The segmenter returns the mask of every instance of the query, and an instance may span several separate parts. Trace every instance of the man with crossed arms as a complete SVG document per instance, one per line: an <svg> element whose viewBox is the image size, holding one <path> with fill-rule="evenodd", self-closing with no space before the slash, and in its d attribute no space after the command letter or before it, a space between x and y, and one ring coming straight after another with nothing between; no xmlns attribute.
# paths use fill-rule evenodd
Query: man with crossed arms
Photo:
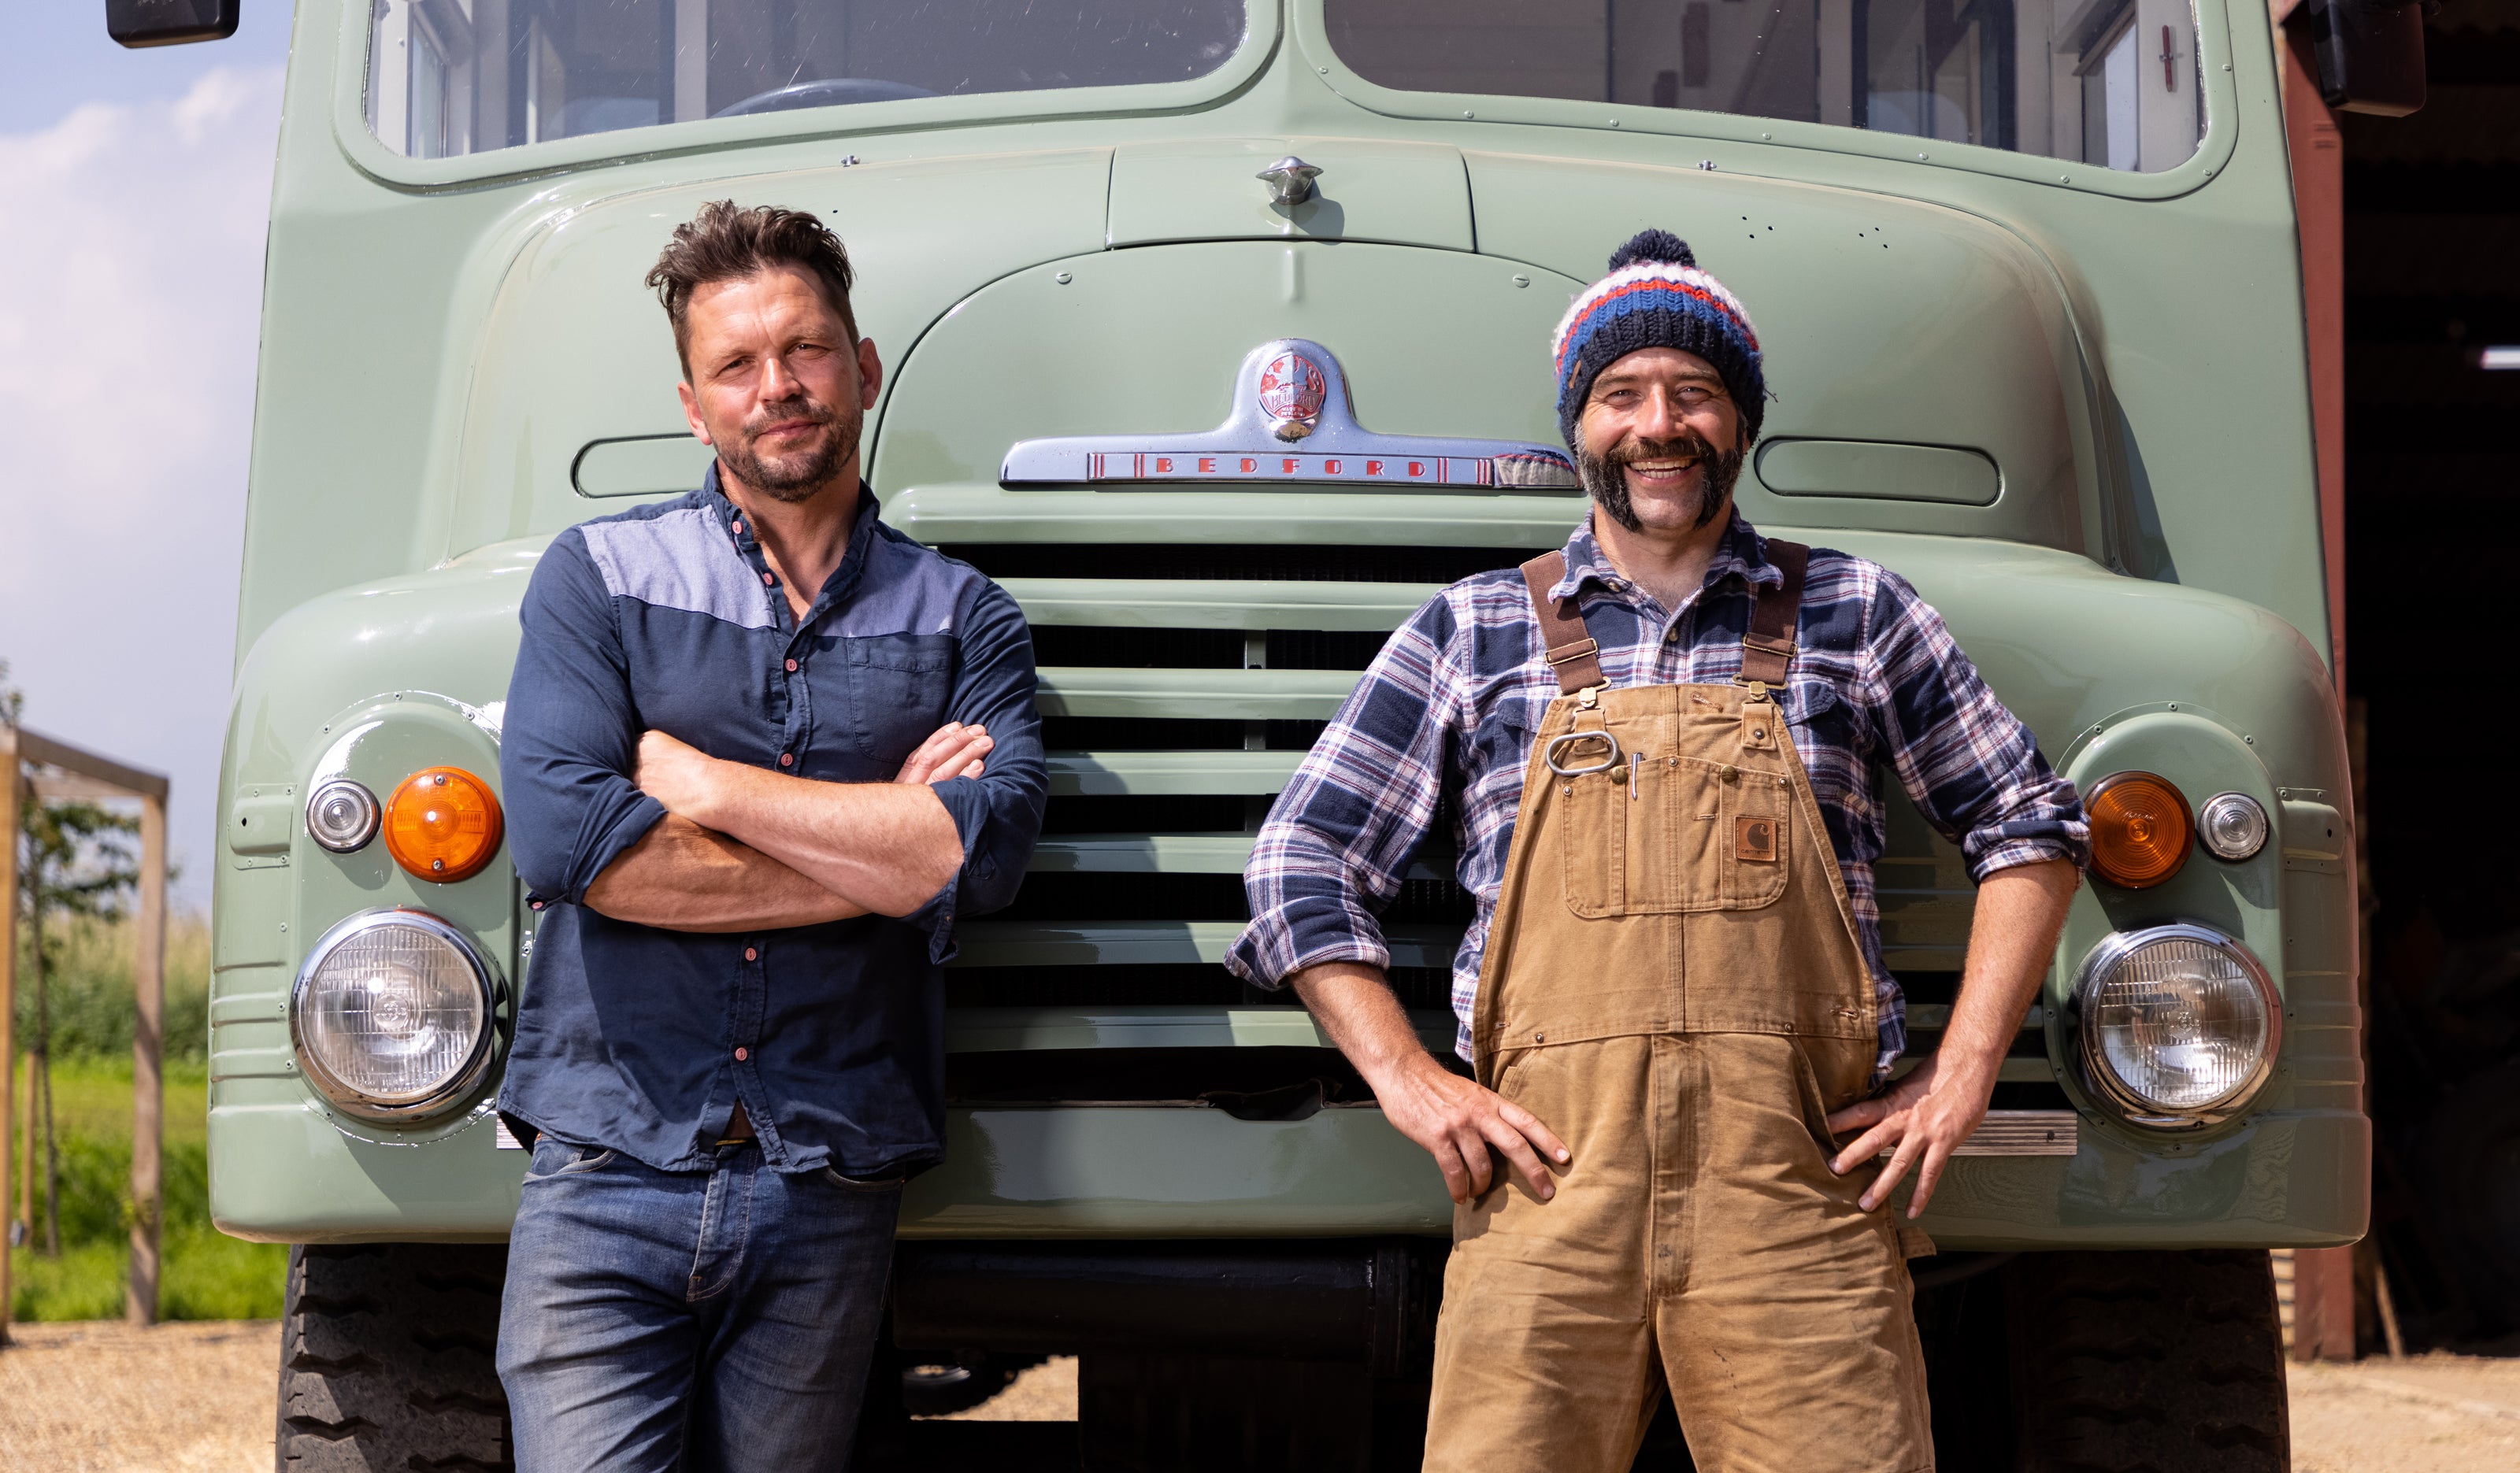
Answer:
<svg viewBox="0 0 2520 1473"><path fill-rule="evenodd" d="M696 493L573 527L553 541L528 589L501 755L513 853L542 916L499 1109L536 1141L512 1240L498 1356L520 1470L843 1467L881 1311L902 1183L943 1156L942 979L957 918L1011 901L1039 831L1046 787L1028 627L1011 598L985 577L885 526L860 473L860 431L883 367L854 324L846 251L812 213L715 202L679 229L652 271L685 369L680 393L692 429L718 457Z"/></svg>

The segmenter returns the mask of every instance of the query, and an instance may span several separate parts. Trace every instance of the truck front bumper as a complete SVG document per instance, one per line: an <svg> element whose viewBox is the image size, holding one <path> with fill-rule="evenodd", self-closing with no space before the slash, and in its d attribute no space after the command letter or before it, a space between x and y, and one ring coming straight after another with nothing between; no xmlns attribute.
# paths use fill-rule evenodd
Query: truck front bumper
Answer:
<svg viewBox="0 0 2520 1473"><path fill-rule="evenodd" d="M1452 1212L1434 1164L1372 1108L1328 1108L1300 1121L1248 1121L1207 1108L1076 1107L951 1110L947 1163L910 1183L900 1228L907 1239L1306 1238L1449 1235ZM2209 1141L2138 1145L2087 1119L2075 1156L1955 1158L1922 1224L1944 1249L2304 1247L2349 1243L2363 1232L2369 1125L2354 1111L2270 1112ZM345 1136L309 1107L266 1105L212 1109L212 1209L222 1228L241 1237L292 1241L503 1239L515 1213L526 1153L497 1149L489 1118L425 1145L382 1144Z"/></svg>

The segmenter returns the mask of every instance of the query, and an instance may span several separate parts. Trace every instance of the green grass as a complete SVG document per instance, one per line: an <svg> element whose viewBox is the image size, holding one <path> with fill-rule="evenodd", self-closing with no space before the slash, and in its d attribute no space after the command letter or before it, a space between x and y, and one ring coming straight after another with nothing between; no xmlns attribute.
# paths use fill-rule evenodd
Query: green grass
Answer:
<svg viewBox="0 0 2520 1473"><path fill-rule="evenodd" d="M127 1055L120 1058L64 1058L54 1064L54 1099L61 1150L63 1254L56 1260L23 1247L12 1251L12 1317L24 1321L119 1317L123 1308L129 1215L131 1071ZM209 1224L206 1195L206 1063L199 1059L168 1059L164 1076L160 1314L170 1319L275 1317L281 1311L288 1249L282 1245L248 1243L222 1235ZM18 1181L13 1159L7 1183L9 1215L15 1216ZM40 1214L43 1164L38 1154L36 1191Z"/></svg>

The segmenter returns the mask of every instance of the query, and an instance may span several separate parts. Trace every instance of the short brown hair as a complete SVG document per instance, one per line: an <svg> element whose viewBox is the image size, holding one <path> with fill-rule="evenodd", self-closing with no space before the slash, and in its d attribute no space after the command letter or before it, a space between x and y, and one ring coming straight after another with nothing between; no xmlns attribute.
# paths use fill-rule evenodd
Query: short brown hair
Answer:
<svg viewBox="0 0 2520 1473"><path fill-rule="evenodd" d="M703 285L748 277L782 265L797 268L815 276L854 344L859 336L850 298L855 274L841 240L811 212L767 205L742 209L729 200L705 202L692 221L676 227L671 240L645 280L656 291L669 319L686 378L689 374L687 310L692 294Z"/></svg>

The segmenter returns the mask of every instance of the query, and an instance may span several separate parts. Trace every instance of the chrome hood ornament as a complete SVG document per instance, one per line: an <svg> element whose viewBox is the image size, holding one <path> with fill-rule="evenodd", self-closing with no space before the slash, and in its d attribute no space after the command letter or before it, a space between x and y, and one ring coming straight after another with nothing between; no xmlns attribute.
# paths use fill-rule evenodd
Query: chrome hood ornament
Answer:
<svg viewBox="0 0 2520 1473"><path fill-rule="evenodd" d="M1311 340L1287 338L1264 343L1247 355L1239 369L1230 418L1215 429L1194 433L1049 437L1020 441L1010 449L1001 469L1005 485L1127 482L1286 483L1372 486L1470 486L1570 491L1579 486L1571 461L1561 449L1529 442L1376 434L1357 424L1342 369L1329 350Z"/></svg>
<svg viewBox="0 0 2520 1473"><path fill-rule="evenodd" d="M1283 157L1253 176L1270 185L1273 204L1289 207L1305 203L1313 198L1316 190L1315 180L1324 170L1291 155Z"/></svg>

